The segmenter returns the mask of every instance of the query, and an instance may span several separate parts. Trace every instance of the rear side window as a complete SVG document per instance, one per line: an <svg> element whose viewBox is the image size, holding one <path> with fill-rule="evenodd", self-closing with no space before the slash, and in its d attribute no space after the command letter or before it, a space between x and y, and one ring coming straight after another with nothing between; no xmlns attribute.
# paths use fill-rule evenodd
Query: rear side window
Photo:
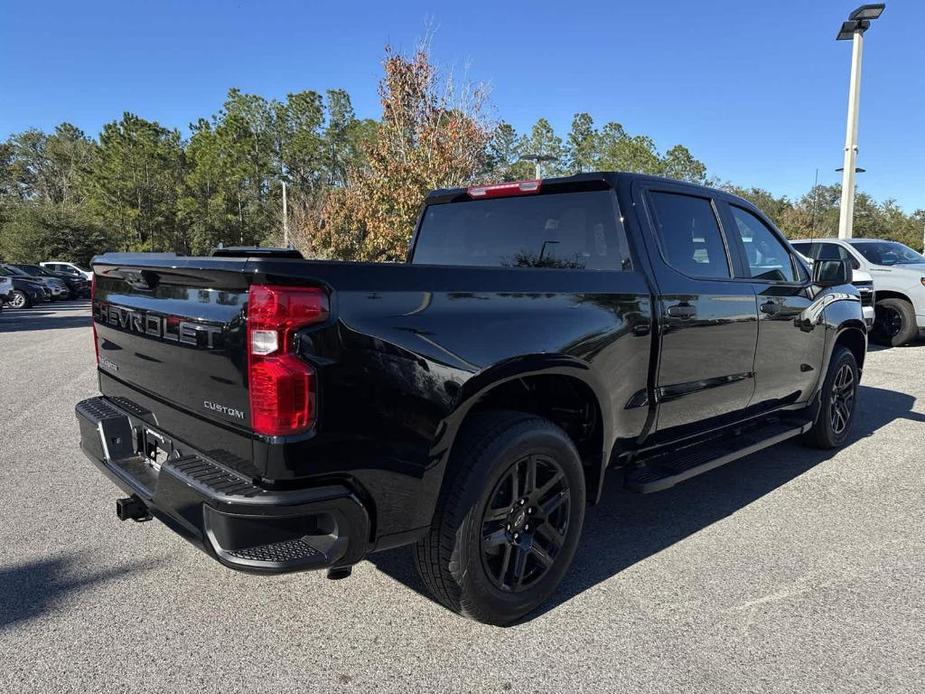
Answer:
<svg viewBox="0 0 925 694"><path fill-rule="evenodd" d="M617 215L614 194L610 191L587 191L448 203L428 206L422 220L412 260L415 264L562 269L623 270L631 268L625 233Z"/></svg>
<svg viewBox="0 0 925 694"><path fill-rule="evenodd" d="M727 278L731 275L725 247L713 208L709 199L683 194L654 191L650 193L657 235L665 259L674 268L691 277L716 278Z"/></svg>

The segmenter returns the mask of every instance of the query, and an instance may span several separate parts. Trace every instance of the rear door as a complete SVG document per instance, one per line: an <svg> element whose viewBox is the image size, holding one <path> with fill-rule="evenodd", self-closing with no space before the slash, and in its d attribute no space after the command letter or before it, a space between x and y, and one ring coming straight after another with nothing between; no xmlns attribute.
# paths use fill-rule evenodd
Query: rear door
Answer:
<svg viewBox="0 0 925 694"><path fill-rule="evenodd" d="M810 278L803 264L797 260L783 236L755 209L749 209L730 200L719 202L736 261L736 276L740 282L750 284L757 297L759 316L757 348L755 354L755 392L751 405L763 410L806 401L819 377L824 347L824 328L797 320L811 304Z"/></svg>
<svg viewBox="0 0 925 694"><path fill-rule="evenodd" d="M653 234L644 234L653 266L659 291L660 353L656 383L658 410L657 431L663 431L697 423L699 429L706 420L719 425L725 420L739 417L751 398L754 390L753 362L758 333L755 296L751 286L735 280L731 255L723 234L715 201L709 190L665 183L638 182L633 190L636 207L644 209Z"/></svg>

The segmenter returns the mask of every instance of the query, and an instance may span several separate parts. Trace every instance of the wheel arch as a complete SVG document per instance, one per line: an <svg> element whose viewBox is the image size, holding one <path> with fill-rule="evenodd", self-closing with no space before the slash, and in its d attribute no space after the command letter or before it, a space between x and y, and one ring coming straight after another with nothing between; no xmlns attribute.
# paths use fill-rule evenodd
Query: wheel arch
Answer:
<svg viewBox="0 0 925 694"><path fill-rule="evenodd" d="M586 362L562 354L539 354L520 357L495 365L471 378L462 388L456 409L444 422L444 446L447 468L444 473L442 485L446 483L453 452L461 430L473 415L490 410L519 411L544 417L562 428L576 446L583 463L588 501L598 500L613 437L612 421L604 389Z"/></svg>
<svg viewBox="0 0 925 694"><path fill-rule="evenodd" d="M840 328L836 335L833 345L833 350L839 346L845 346L851 351L855 358L859 371L863 370L867 347L867 337L866 328L863 324L857 325L853 322Z"/></svg>
<svg viewBox="0 0 925 694"><path fill-rule="evenodd" d="M914 305L913 301L908 295L898 291L892 290L881 290L875 288L875 304L881 300L886 299L897 299L902 300Z"/></svg>

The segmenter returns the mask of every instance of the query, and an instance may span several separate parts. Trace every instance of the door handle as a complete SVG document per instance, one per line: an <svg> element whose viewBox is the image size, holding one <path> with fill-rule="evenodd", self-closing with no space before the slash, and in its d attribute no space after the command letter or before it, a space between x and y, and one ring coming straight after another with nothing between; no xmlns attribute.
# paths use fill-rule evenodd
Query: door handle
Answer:
<svg viewBox="0 0 925 694"><path fill-rule="evenodd" d="M778 313L780 309L780 304L771 300L769 300L759 306L762 313L769 315L774 315Z"/></svg>
<svg viewBox="0 0 925 694"><path fill-rule="evenodd" d="M696 314L696 310L695 306L685 303L674 305L667 308L667 316L675 318L688 319L694 317Z"/></svg>

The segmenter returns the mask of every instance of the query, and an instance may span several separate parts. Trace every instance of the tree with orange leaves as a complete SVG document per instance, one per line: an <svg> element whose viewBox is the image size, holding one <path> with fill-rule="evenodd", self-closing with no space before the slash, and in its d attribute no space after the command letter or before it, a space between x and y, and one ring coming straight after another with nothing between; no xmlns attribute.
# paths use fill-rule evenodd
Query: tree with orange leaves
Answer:
<svg viewBox="0 0 925 694"><path fill-rule="evenodd" d="M482 113L486 94L482 87L470 87L457 92L451 79L442 79L424 47L419 47L410 58L387 48L379 91L383 112L382 117L366 146L362 165L348 172L346 186L331 189L325 195L316 214L304 214L295 238L308 255L371 261L399 261L404 259L420 207L427 192L433 189L466 185L477 178L485 166L486 147L492 131Z"/></svg>

